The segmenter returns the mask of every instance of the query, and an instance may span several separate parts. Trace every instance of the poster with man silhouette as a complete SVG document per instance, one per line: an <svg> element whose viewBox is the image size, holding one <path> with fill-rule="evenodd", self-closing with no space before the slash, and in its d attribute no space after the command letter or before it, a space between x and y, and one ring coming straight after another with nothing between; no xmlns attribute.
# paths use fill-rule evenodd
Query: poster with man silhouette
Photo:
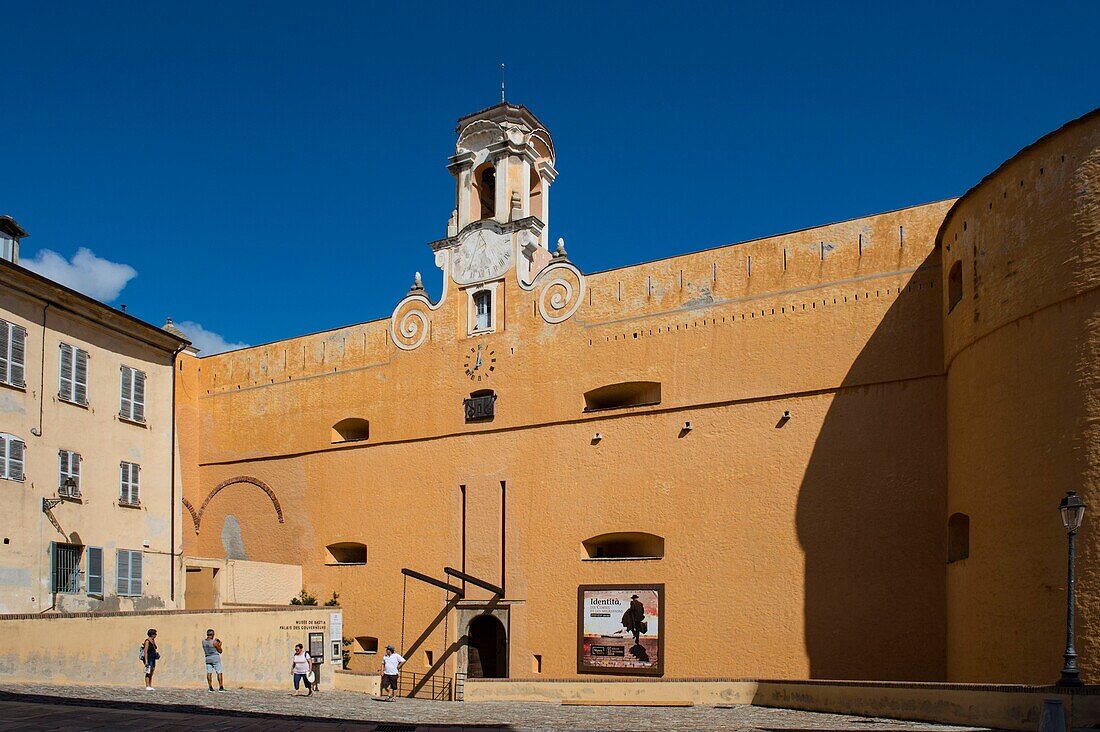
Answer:
<svg viewBox="0 0 1100 732"><path fill-rule="evenodd" d="M664 604L664 584L628 585L580 585L578 591L578 673L600 674L647 675L659 676L663 674L663 642L662 629Z"/></svg>

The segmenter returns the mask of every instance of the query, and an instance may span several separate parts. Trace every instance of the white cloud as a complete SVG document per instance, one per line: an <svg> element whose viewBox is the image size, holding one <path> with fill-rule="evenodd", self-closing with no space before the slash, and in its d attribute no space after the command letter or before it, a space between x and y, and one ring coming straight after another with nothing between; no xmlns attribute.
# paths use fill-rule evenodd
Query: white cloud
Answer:
<svg viewBox="0 0 1100 732"><path fill-rule="evenodd" d="M229 342L221 335L206 329L201 324L191 321L184 321L175 324L199 351L199 356L206 356L237 349L248 347L248 343L240 342Z"/></svg>
<svg viewBox="0 0 1100 732"><path fill-rule="evenodd" d="M137 275L137 271L129 265L112 262L97 256L89 249L83 247L78 249L69 262L58 253L48 249L39 250L34 258L19 262L22 266L43 276L103 302L110 302L116 299L129 281Z"/></svg>

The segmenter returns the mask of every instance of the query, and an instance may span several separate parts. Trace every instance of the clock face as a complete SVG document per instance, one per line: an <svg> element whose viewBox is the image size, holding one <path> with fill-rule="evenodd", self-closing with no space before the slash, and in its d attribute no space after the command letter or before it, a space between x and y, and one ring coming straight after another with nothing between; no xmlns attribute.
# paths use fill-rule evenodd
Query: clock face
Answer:
<svg viewBox="0 0 1100 732"><path fill-rule="evenodd" d="M464 237L455 247L452 260L452 277L460 284L470 284L499 277L508 269L512 262L513 247L510 235L481 230L473 232Z"/></svg>
<svg viewBox="0 0 1100 732"><path fill-rule="evenodd" d="M485 348L482 344L470 349L465 360L464 371L471 381L487 381L494 371L496 362L495 351Z"/></svg>

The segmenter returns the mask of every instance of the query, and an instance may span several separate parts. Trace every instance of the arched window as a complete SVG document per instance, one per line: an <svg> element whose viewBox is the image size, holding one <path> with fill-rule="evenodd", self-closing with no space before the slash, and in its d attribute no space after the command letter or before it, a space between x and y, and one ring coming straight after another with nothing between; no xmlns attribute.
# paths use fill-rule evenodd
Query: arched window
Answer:
<svg viewBox="0 0 1100 732"><path fill-rule="evenodd" d="M618 408L659 404L661 400L661 384L657 382L624 382L604 386L584 393L585 411L593 411Z"/></svg>
<svg viewBox="0 0 1100 732"><path fill-rule="evenodd" d="M331 441L334 442L365 440L369 438L369 421L361 418L346 418L334 424L332 428Z"/></svg>
<svg viewBox="0 0 1100 732"><path fill-rule="evenodd" d="M961 300L963 295L963 284L962 261L957 261L950 267L948 282L948 313L950 313Z"/></svg>
<svg viewBox="0 0 1100 732"><path fill-rule="evenodd" d="M599 535L584 541L583 546L590 559L649 559L662 558L664 554L664 537L642 532L616 532Z"/></svg>
<svg viewBox="0 0 1100 732"><path fill-rule="evenodd" d="M475 314L475 319L474 324L475 330L489 330L492 326L492 292L488 290L483 290L473 294L473 303Z"/></svg>
<svg viewBox="0 0 1100 732"><path fill-rule="evenodd" d="M327 546L328 559L327 564L334 565L362 565L367 563L367 548L365 544L354 542L339 542Z"/></svg>
<svg viewBox="0 0 1100 732"><path fill-rule="evenodd" d="M536 169L532 168L530 177L529 214L542 220L544 218L543 205L543 190L541 177Z"/></svg>
<svg viewBox="0 0 1100 732"><path fill-rule="evenodd" d="M954 513L949 517L948 526L948 564L968 558L969 554L969 531L970 517L963 513Z"/></svg>
<svg viewBox="0 0 1100 732"><path fill-rule="evenodd" d="M491 163L485 163L474 171L473 175L474 199L471 203L471 207L477 212L476 220L495 218L496 213L496 171Z"/></svg>
<svg viewBox="0 0 1100 732"><path fill-rule="evenodd" d="M13 435L0 433L0 478L17 481L23 481L25 470L25 443L19 438Z"/></svg>

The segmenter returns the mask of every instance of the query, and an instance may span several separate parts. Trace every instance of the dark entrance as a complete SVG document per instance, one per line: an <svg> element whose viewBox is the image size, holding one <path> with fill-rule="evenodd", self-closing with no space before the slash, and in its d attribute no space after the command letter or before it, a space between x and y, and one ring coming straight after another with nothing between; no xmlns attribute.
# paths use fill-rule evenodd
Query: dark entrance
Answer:
<svg viewBox="0 0 1100 732"><path fill-rule="evenodd" d="M468 634L468 654L467 673L469 678L507 678L507 646L505 630L500 620L491 615L479 615L470 622Z"/></svg>

